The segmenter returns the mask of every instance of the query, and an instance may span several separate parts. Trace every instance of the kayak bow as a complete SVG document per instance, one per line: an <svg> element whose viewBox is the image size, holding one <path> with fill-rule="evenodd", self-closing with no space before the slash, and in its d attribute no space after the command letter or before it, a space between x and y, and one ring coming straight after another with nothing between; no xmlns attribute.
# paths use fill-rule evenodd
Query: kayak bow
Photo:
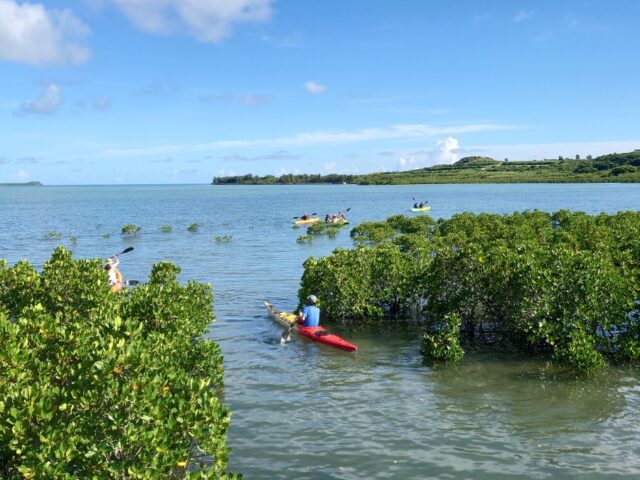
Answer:
<svg viewBox="0 0 640 480"><path fill-rule="evenodd" d="M317 217L312 217L304 220L300 219L301 220L295 220L294 223L296 225L302 225L313 224L318 222L321 220Z"/></svg>
<svg viewBox="0 0 640 480"><path fill-rule="evenodd" d="M302 327L296 324L296 315L290 312L281 312L268 302L264 300L264 304L270 316L278 323L286 328L294 330L300 335L306 337L315 342L320 343L339 349L346 351L354 351L359 350L357 346L328 331L321 326L315 327Z"/></svg>

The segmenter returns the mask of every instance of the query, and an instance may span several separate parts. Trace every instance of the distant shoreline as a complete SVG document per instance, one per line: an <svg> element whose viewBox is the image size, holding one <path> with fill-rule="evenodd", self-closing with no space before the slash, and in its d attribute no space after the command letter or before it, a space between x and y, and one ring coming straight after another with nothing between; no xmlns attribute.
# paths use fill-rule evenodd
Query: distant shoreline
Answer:
<svg viewBox="0 0 640 480"><path fill-rule="evenodd" d="M44 185L41 182L37 181L31 181L31 182L11 183L0 183L0 187L3 186L13 186L11 187L18 186L22 186L31 187L35 186L39 187Z"/></svg>
<svg viewBox="0 0 640 480"><path fill-rule="evenodd" d="M576 155L575 159L564 158L522 161L496 160L492 158L475 156L463 158L453 164L446 164L406 171L380 172L365 174L285 174L278 177L273 175L257 176L250 174L238 176L214 177L211 183L215 185L295 185L328 184L387 185L445 184L507 184L540 183L558 184L565 183L640 183L640 149L632 152L607 154L594 158L588 156L585 160Z"/></svg>

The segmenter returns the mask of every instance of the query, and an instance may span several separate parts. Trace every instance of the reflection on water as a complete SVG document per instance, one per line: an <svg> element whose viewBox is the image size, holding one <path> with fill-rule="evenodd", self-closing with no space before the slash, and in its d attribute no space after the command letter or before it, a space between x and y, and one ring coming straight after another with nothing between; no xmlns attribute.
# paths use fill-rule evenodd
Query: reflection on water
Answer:
<svg viewBox="0 0 640 480"><path fill-rule="evenodd" d="M291 343L280 345L281 329L267 316L261 301L267 299L282 310L294 308L304 259L327 254L334 248L351 246L347 227L333 240L321 237L308 246L295 243L302 231L291 228L291 218L309 210L322 214L349 209L351 225L408 211L413 197L428 198L434 218L463 211L508 213L525 209L557 210L563 208L596 213L636 208L640 203L640 188L636 185L606 185L434 185L379 187L331 186L248 187L170 186L0 188L0 257L13 262L26 257L39 266L58 242L42 239L47 232L60 232L77 257L106 257L132 244L135 251L122 256L121 270L127 278L144 280L154 262L168 259L183 267L181 278L213 283L217 321L208 334L221 344L225 358L225 400L234 411L229 436L231 470L245 473L247 479L390 479L639 478L640 376L636 370L612 369L592 378L566 378L540 361L515 360L508 357L469 356L461 365L428 367L421 362L416 326L328 327L361 347L355 355L332 350L294 336ZM123 240L118 232L128 222L144 227L138 239ZM215 243L216 235L234 237L229 243ZM197 233L186 232L191 222L202 225ZM173 226L173 233L159 233L162 225Z"/></svg>
<svg viewBox="0 0 640 480"><path fill-rule="evenodd" d="M629 381L637 385L637 377L629 377L627 372L617 369L611 369L592 377L574 378L541 361L521 361L493 356L476 356L467 359L461 365L436 367L432 375L434 400L441 419L447 419L442 429L449 432L451 441L444 449L468 454L474 458L472 470L485 472L488 478L499 472L520 476L530 474L532 478L559 478L563 477L598 478L603 476L626 475L631 478L640 471L637 442L626 442L622 444L610 433L616 429L625 438L637 438L639 433L637 409L630 405L625 391Z"/></svg>

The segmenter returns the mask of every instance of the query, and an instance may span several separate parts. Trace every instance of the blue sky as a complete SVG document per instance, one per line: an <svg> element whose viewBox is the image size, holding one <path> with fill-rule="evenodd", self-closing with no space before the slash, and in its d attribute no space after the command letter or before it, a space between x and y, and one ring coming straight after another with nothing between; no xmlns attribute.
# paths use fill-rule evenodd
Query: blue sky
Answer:
<svg viewBox="0 0 640 480"><path fill-rule="evenodd" d="M357 0L102 0L42 1L0 0L0 182L38 180L46 184L208 183L213 176L252 173L360 173L418 168L478 154L513 160L608 153L640 148L640 28L640 1L501 1Z"/></svg>

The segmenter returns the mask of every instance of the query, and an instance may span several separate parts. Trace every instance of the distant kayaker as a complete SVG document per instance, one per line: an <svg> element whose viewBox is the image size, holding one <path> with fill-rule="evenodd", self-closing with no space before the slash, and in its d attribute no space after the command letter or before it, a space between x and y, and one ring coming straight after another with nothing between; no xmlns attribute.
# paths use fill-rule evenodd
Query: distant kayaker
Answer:
<svg viewBox="0 0 640 480"><path fill-rule="evenodd" d="M303 214L300 218L303 220L307 220L309 217L309 215L307 214Z"/></svg>
<svg viewBox="0 0 640 480"><path fill-rule="evenodd" d="M119 264L119 260L116 254L107 260L104 268L109 273L109 280L110 288L112 292L116 292L122 289L123 283L121 274L117 267ZM115 262L112 260L115 259Z"/></svg>
<svg viewBox="0 0 640 480"><path fill-rule="evenodd" d="M315 327L319 326L320 318L320 309L316 306L317 302L317 297L314 295L309 295L307 298L307 305L304 306L298 317L295 321L302 327Z"/></svg>
<svg viewBox="0 0 640 480"><path fill-rule="evenodd" d="M419 208L417 201L416 204L415 202L413 208Z"/></svg>

